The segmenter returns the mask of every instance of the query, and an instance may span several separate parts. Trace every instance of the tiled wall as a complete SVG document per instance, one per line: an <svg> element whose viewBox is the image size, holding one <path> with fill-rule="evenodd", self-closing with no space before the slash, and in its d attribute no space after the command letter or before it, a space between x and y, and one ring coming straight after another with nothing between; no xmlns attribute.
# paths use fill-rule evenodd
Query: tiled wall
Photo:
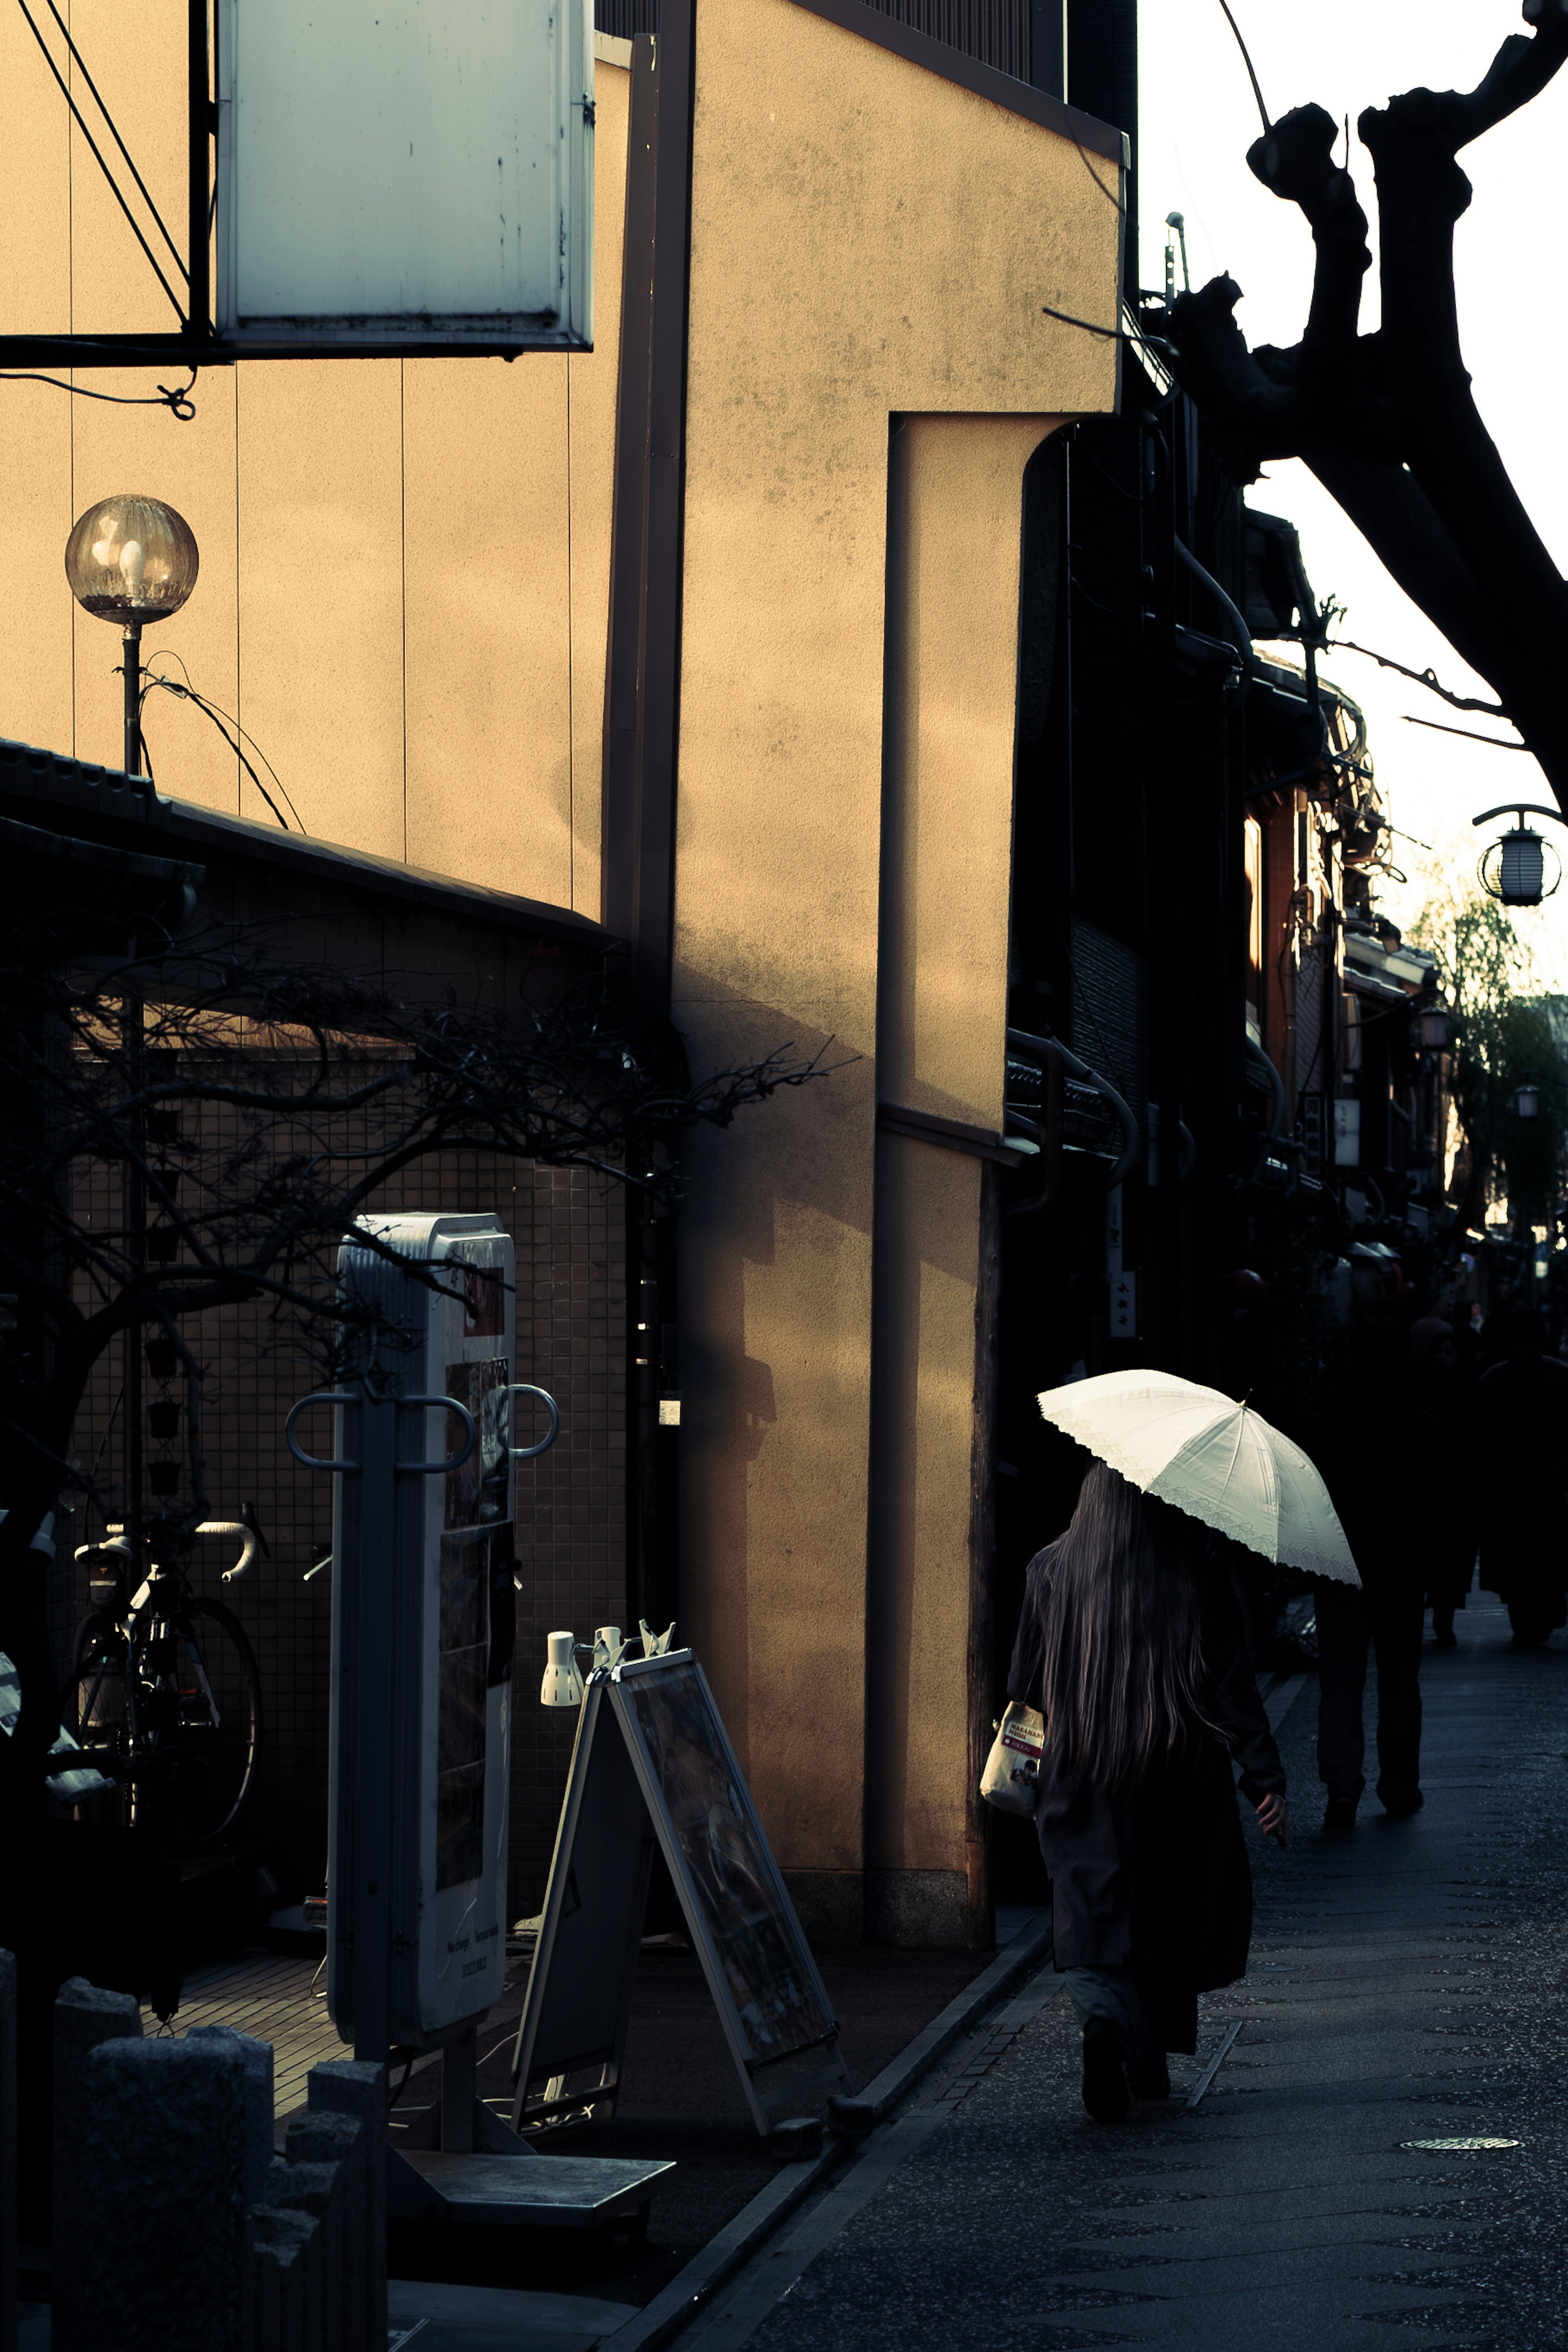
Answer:
<svg viewBox="0 0 1568 2352"><path fill-rule="evenodd" d="M540 1908L576 1716L542 1710L538 1701L546 1632L569 1625L583 1638L599 1622L621 1621L625 1605L625 1209L619 1189L590 1172L450 1152L405 1174L374 1205L414 1210L496 1211L517 1244L517 1378L548 1388L561 1408L561 1434L552 1451L517 1471L518 1550L523 1570L514 1699L510 1851L512 1917ZM255 1306L212 1314L187 1334L205 1363L209 1499L217 1517L255 1503L272 1553L236 1586L220 1585L233 1547L212 1541L197 1547L196 1588L232 1605L255 1647L262 1679L266 1729L258 1787L241 1832L293 1900L322 1885L327 1831L330 1575L301 1580L331 1538L331 1479L299 1468L282 1447L282 1422L291 1402L321 1381L321 1365L307 1343ZM120 1423L104 1433L122 1380L119 1349L103 1362L79 1426L77 1458L113 1490ZM67 1535L73 1544L100 1530L100 1517L83 1507ZM326 1416L300 1433L307 1446L325 1442ZM73 1614L84 1614L88 1599L79 1578ZM110 1197L105 1181L98 1212L108 1221Z"/></svg>

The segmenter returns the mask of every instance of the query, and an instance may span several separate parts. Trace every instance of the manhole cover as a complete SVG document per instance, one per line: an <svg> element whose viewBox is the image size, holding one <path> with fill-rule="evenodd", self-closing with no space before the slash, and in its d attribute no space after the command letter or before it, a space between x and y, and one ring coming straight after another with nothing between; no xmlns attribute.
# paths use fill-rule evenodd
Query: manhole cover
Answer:
<svg viewBox="0 0 1568 2352"><path fill-rule="evenodd" d="M1399 2143L1400 2148L1443 2152L1496 2150L1518 2147L1522 2144L1516 2139L1489 2137L1459 2137L1415 2139Z"/></svg>

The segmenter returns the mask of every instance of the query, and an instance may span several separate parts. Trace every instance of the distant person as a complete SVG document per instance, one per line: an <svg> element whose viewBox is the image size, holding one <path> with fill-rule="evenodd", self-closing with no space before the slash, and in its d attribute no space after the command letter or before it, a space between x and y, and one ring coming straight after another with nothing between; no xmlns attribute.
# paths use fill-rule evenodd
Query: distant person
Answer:
<svg viewBox="0 0 1568 2352"><path fill-rule="evenodd" d="M1408 1335L1412 1398L1436 1425L1442 1450L1439 1509L1431 1516L1425 1567L1426 1599L1431 1612L1436 1646L1456 1647L1455 1612L1463 1609L1473 1580L1479 1534L1481 1467L1479 1449L1474 1377L1463 1362L1451 1322L1435 1313L1415 1322Z"/></svg>
<svg viewBox="0 0 1568 2352"><path fill-rule="evenodd" d="M1480 1584L1500 1595L1507 1606L1516 1646L1541 1647L1568 1621L1568 1365L1544 1354L1544 1321L1536 1311L1517 1305L1488 1318L1487 1336L1494 1361L1477 1384L1477 1403L1484 1475Z"/></svg>
<svg viewBox="0 0 1568 2352"><path fill-rule="evenodd" d="M1241 1786L1265 1833L1289 1840L1285 1777L1247 1656L1240 1613L1226 1577L1211 1563L1208 1532L1193 1518L1142 1493L1099 1460L1089 1469L1068 1531L1031 1562L1008 1685L1009 1696L1040 1709L1047 1724L1036 1813L1041 1850L1052 1885L1055 1966L1065 1974L1082 2029L1082 2104L1099 2122L1121 2121L1132 2097L1169 2097L1168 2051L1195 2052L1198 1995L1244 1975L1251 1934L1251 1880L1239 1822L1232 1759L1243 1766Z"/></svg>
<svg viewBox="0 0 1568 2352"><path fill-rule="evenodd" d="M1326 1483L1361 1577L1361 1589L1323 1579L1315 1580L1320 1685L1318 1765L1326 1793L1324 1828L1352 1830L1365 1786L1363 1707L1369 1655L1376 1656L1378 1796L1387 1815L1407 1817L1423 1807L1419 1764L1422 1717L1419 1684L1427 1566L1440 1521L1444 1465L1440 1431L1412 1394L1411 1366L1398 1327L1377 1318L1353 1334L1336 1411L1316 1416L1296 1433Z"/></svg>

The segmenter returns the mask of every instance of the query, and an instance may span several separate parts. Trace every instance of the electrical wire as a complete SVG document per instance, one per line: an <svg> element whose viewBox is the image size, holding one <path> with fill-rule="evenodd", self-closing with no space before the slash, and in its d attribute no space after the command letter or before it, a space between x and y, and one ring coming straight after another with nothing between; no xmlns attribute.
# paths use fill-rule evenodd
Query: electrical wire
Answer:
<svg viewBox="0 0 1568 2352"><path fill-rule="evenodd" d="M245 769L283 830L289 830L287 819L242 748L242 741L250 743L269 772L301 834L306 830L292 800L266 754L238 721L212 704L188 683L183 684L145 669L141 700L144 706L147 694L155 687L193 703L209 718ZM171 653L161 656L179 660L183 669L185 666L179 655Z"/></svg>
<svg viewBox="0 0 1568 2352"><path fill-rule="evenodd" d="M1227 0L1219 0L1220 5L1239 47L1254 93L1266 135L1273 129L1248 50Z"/></svg>
<svg viewBox="0 0 1568 2352"><path fill-rule="evenodd" d="M54 0L45 1L121 152L153 217L161 232L177 268L189 284L189 270L179 251L91 76L85 60Z"/></svg>
<svg viewBox="0 0 1568 2352"><path fill-rule="evenodd" d="M1503 739L1497 739L1427 719L1421 719L1411 714L1403 714L1405 723L1415 724L1437 731L1442 731L1493 748L1529 752L1531 746L1524 742L1510 742Z"/></svg>
<svg viewBox="0 0 1568 2352"><path fill-rule="evenodd" d="M221 707L210 705L210 709L235 729L243 740L249 743L268 771L301 832L306 830L286 786L262 748L232 715L222 711ZM172 649L155 648L150 659L168 658L177 661L184 676L186 688L191 690L188 669L183 656Z"/></svg>
<svg viewBox="0 0 1568 2352"><path fill-rule="evenodd" d="M183 325L189 323L186 313L173 290L92 134L25 0L18 0L22 12L77 123L142 251Z"/></svg>
<svg viewBox="0 0 1568 2352"><path fill-rule="evenodd" d="M179 421L192 421L197 412L190 395L195 387L198 371L193 364L189 384L175 389L159 384L155 395L136 396L110 394L40 373L0 371L0 381L35 382L58 388L78 397L85 397L114 404L137 405L166 405Z"/></svg>

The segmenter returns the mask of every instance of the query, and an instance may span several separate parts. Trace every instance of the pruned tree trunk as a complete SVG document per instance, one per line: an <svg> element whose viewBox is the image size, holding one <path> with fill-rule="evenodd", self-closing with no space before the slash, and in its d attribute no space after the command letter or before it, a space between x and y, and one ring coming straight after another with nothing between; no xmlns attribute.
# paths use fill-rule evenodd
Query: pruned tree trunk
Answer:
<svg viewBox="0 0 1568 2352"><path fill-rule="evenodd" d="M1472 195L1458 151L1536 97L1568 57L1568 0L1524 0L1523 15L1535 32L1506 38L1483 81L1468 94L1415 89L1360 117L1359 135L1373 159L1381 246L1382 326L1374 335L1357 331L1363 286L1370 263L1366 219L1349 173L1332 160L1339 126L1321 106L1300 107L1273 124L1247 152L1255 175L1305 214L1317 247L1314 290L1305 333L1294 349L1247 348L1233 315L1241 289L1226 277L1176 300L1170 318L1171 362L1178 380L1215 427L1237 480L1249 483L1268 458L1300 457L1363 533L1394 578L1498 695L1498 713L1514 723L1568 813L1568 703L1557 684L1568 614L1568 590L1509 476L1476 405L1461 351L1453 273L1453 230Z"/></svg>

